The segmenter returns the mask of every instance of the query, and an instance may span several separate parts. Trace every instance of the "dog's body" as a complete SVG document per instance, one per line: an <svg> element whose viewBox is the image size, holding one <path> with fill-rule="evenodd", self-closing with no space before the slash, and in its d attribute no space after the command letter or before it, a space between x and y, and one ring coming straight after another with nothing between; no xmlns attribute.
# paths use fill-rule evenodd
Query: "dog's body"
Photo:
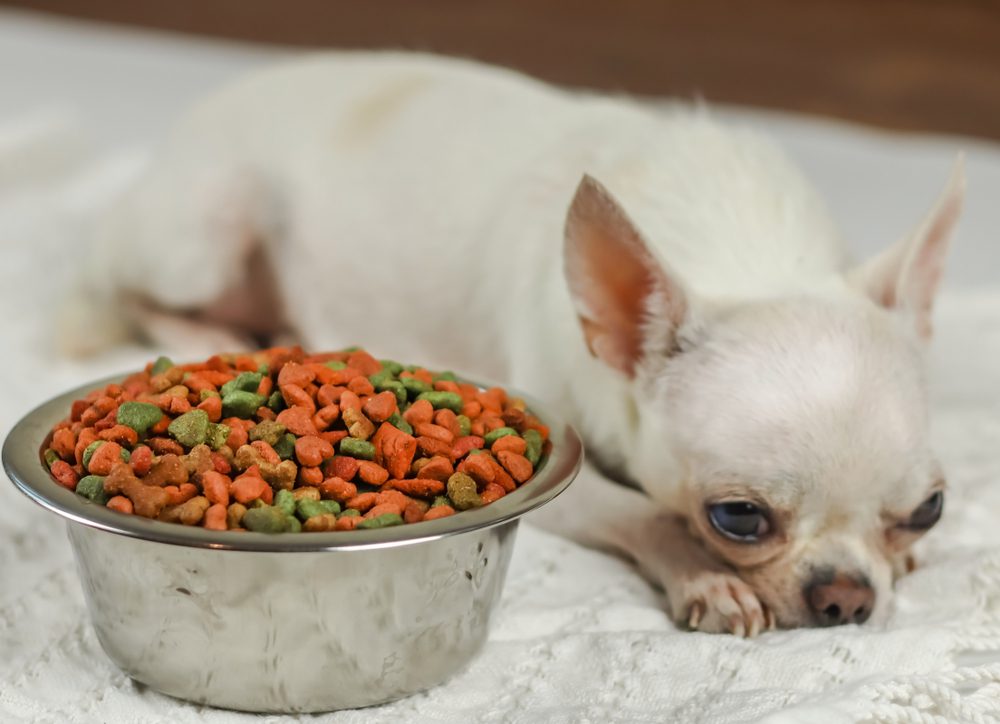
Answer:
<svg viewBox="0 0 1000 724"><path fill-rule="evenodd" d="M884 521L912 510L928 496L937 474L926 448L919 342L958 200L950 194L924 231L850 278L843 245L818 199L781 154L755 135L722 129L699 111L660 118L621 100L574 97L507 72L461 62L406 55L326 55L263 73L223 93L191 114L110 221L97 261L119 291L139 293L161 310L195 310L217 344L240 341L219 328L268 335L282 330L314 350L360 343L378 353L500 380L551 402L580 429L599 468L640 484L647 495L611 482L589 464L567 494L534 519L579 539L629 553L652 579L665 585L675 617L705 629L755 633L774 615L785 626L818 622L809 592L819 577L885 593L908 540L890 541ZM766 507L781 536L750 545L721 539L704 512L720 502L751 499ZM857 604L858 621L872 612L869 601Z"/></svg>

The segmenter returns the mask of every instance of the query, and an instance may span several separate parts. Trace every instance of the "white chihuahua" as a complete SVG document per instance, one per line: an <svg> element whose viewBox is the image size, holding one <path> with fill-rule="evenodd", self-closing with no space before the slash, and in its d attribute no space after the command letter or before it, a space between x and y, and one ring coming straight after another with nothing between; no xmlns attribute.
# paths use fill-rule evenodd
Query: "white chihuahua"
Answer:
<svg viewBox="0 0 1000 724"><path fill-rule="evenodd" d="M929 337L932 302L961 202L963 183L960 166L938 205L916 232L858 269L848 267L843 243L814 192L776 149L754 134L720 128L701 111L658 117L624 100L572 96L513 73L464 62L401 54L326 54L260 73L223 92L190 114L109 220L94 262L106 308L75 316L73 336L79 343L106 344L112 315L136 298L142 311L125 320L155 335L181 334L221 348L277 336L319 349L360 342L375 352L498 379L554 403L578 428L588 444L588 464L567 493L532 519L577 540L623 552L667 592L672 616L695 629L752 635L765 628L861 622L884 609L912 544L941 514L944 480L928 444L922 348ZM95 318L103 334L82 321Z"/></svg>

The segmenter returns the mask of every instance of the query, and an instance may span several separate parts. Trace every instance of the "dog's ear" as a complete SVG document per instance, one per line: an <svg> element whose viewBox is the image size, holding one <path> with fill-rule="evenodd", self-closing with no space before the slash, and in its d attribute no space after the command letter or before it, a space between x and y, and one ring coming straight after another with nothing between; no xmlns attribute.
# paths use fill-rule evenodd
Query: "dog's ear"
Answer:
<svg viewBox="0 0 1000 724"><path fill-rule="evenodd" d="M965 187L964 160L960 155L956 162L946 188L931 211L915 231L884 252L858 267L850 275L850 280L864 290L876 303L912 316L918 332L923 339L929 339L932 332L931 314L934 299L942 274L953 231L961 211Z"/></svg>
<svg viewBox="0 0 1000 724"><path fill-rule="evenodd" d="M589 176L583 176L569 209L565 228L564 269L572 299L591 353L611 367L632 378L643 355L653 352L670 353L675 347L675 333L688 312L688 296L663 264L654 255L635 226L617 202L601 184Z"/></svg>

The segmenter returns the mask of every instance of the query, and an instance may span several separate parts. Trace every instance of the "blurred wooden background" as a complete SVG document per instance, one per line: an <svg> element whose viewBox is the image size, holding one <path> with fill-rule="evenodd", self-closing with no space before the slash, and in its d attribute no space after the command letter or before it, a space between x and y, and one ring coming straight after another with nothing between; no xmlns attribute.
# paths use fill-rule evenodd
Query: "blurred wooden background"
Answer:
<svg viewBox="0 0 1000 724"><path fill-rule="evenodd" d="M1000 0L757 0L753 2L702 0L175 0L138 3L132 0L0 0L10 5L85 18L229 38L313 47L421 49L470 57L517 68L557 83L647 95L671 95L819 113L895 128L967 133L1000 140Z"/></svg>

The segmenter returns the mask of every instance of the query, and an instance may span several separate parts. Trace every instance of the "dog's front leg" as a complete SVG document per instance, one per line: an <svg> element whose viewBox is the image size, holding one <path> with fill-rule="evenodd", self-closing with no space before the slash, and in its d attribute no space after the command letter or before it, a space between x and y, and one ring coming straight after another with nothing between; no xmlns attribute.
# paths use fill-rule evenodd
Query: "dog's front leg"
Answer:
<svg viewBox="0 0 1000 724"><path fill-rule="evenodd" d="M680 625L707 632L730 632L740 636L752 636L775 625L773 616L748 585L737 576L734 571L708 552L702 543L692 537L682 517L662 510L645 494L610 480L589 464L585 464L578 478L559 498L530 516L529 521L550 531L591 547L614 551L633 560L645 578L666 591L673 619Z"/></svg>

